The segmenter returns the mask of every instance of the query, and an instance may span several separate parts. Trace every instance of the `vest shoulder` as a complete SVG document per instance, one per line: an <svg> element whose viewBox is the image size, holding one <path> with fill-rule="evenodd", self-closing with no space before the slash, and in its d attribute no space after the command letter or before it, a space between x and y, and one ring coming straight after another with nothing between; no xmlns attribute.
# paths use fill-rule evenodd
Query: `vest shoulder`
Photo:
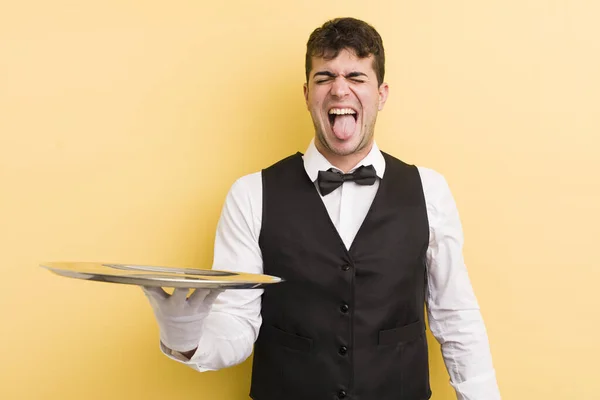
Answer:
<svg viewBox="0 0 600 400"><path fill-rule="evenodd" d="M431 193L443 192L449 190L448 184L443 174L433 169L420 166L416 166L419 173L420 179L422 183L424 191L427 195L431 195Z"/></svg>
<svg viewBox="0 0 600 400"><path fill-rule="evenodd" d="M294 154L293 154L278 161L265 168L264 170L270 170L291 165L295 163L300 159L301 161L302 153L298 152Z"/></svg>
<svg viewBox="0 0 600 400"><path fill-rule="evenodd" d="M398 167L402 167L417 170L422 179L436 181L445 180L442 174L435 170L430 168L405 162L387 153L382 152L386 161L386 166L390 164Z"/></svg>
<svg viewBox="0 0 600 400"><path fill-rule="evenodd" d="M416 165L410 164L393 156L388 153L381 151L383 152L381 152L386 162L386 169L389 165L390 166L394 168L407 169L414 169L418 167L414 166Z"/></svg>
<svg viewBox="0 0 600 400"><path fill-rule="evenodd" d="M408 173L414 176L418 176L418 178L421 182L424 190L426 192L433 190L438 190L438 188L444 188L448 186L445 177L439 172L433 169L426 167L407 163L386 153L382 152L386 161L386 169L394 170L401 173Z"/></svg>

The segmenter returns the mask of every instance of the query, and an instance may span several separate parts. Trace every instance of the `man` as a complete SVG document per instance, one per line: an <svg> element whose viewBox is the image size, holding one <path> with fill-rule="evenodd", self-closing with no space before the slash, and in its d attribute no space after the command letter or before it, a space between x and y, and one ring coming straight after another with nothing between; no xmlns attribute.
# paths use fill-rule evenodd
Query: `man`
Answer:
<svg viewBox="0 0 600 400"><path fill-rule="evenodd" d="M487 335L463 260L461 226L453 198L443 176L431 170L409 165L380 151L373 138L377 114L385 105L389 89L384 80L384 51L381 38L373 27L357 19L343 18L329 21L312 33L307 44L305 99L315 127L315 137L304 154L293 155L260 172L238 179L228 194L217 230L213 268L274 275L284 278L286 282L261 290L196 291L186 300L187 291L176 291L171 297L160 289L145 288L160 326L162 352L200 371L220 369L242 362L254 351L251 397L256 400L322 400L337 399L378 400L394 399L419 400L431 398L424 316L426 304L431 331L439 342L458 400L492 400L500 398L492 365Z"/></svg>

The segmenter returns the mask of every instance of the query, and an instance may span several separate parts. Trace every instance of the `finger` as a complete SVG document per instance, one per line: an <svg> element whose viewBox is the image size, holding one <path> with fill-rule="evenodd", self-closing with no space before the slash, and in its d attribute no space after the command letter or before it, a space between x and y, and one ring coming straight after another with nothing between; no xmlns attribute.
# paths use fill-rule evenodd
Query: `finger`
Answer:
<svg viewBox="0 0 600 400"><path fill-rule="evenodd" d="M175 288L175 289L171 297L172 297L172 301L178 304L180 304L186 301L188 293L189 293L189 289L185 288Z"/></svg>
<svg viewBox="0 0 600 400"><path fill-rule="evenodd" d="M168 293L164 291L164 289L160 287L156 287L142 286L142 289L147 297L158 301L163 300L169 297Z"/></svg>
<svg viewBox="0 0 600 400"><path fill-rule="evenodd" d="M211 293L210 289L200 289L196 288L193 293L192 293L188 299L188 301L191 307L197 307L204 303L205 298Z"/></svg>
<svg viewBox="0 0 600 400"><path fill-rule="evenodd" d="M223 291L222 289L214 289L216 290L211 290L209 294L206 297L204 301L205 304L213 304L216 299Z"/></svg>
<svg viewBox="0 0 600 400"><path fill-rule="evenodd" d="M221 289L211 289L213 290L208 289L202 290L196 289L196 292L190 296L190 305L193 307L197 307L201 305L207 306L211 306L214 302L218 295L224 291ZM196 294L199 290L201 293Z"/></svg>

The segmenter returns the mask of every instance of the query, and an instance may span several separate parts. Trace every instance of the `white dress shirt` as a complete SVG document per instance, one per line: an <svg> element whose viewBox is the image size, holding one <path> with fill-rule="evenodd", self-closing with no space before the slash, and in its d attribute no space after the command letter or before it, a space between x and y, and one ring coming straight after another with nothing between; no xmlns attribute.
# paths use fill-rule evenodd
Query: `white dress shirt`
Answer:
<svg viewBox="0 0 600 400"><path fill-rule="evenodd" d="M461 224L454 200L443 176L430 169L418 167L423 186L429 224L430 239L427 254L428 283L426 301L430 331L441 345L443 358L458 400L495 400L500 398L488 343L487 334L469 278L462 254L463 237ZM192 359L188 360L161 345L161 349L166 355L199 371L215 370L239 364L250 356L261 325L261 295L264 289L228 290L220 294L206 320L198 348ZM262 256L258 241L261 227L262 209L262 185L261 172L239 178L232 186L227 196L217 228L215 244L213 269L237 271L249 273L263 273ZM322 198L330 217L348 249L351 245L370 207L379 186L378 179L373 186L359 185L350 181ZM319 170L326 170L333 167L316 149L313 139L303 157L306 173L315 184ZM362 165L373 165L380 180L385 176L385 160L375 143L372 150L354 169Z"/></svg>

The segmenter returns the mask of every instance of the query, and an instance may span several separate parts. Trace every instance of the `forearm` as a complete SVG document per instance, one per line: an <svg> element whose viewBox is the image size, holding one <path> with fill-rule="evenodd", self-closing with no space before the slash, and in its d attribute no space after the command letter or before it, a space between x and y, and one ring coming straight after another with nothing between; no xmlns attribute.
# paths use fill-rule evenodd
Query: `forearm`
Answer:
<svg viewBox="0 0 600 400"><path fill-rule="evenodd" d="M500 396L493 366L486 328L475 296L463 263L453 265L450 260L445 264L452 267L445 270L450 274L438 274L430 276L428 292L428 316L431 332L440 344L443 356L450 378L451 384L456 391L458 400L499 400ZM430 266L436 269L436 263L432 262Z"/></svg>
<svg viewBox="0 0 600 400"><path fill-rule="evenodd" d="M495 400L500 399L496 378L489 347L488 338L484 323L478 308L457 311L439 309L429 313L430 326L432 333L440 343L445 364L450 377L450 382L456 392L458 400Z"/></svg>
<svg viewBox="0 0 600 400"><path fill-rule="evenodd" d="M185 364L199 371L216 370L233 366L242 362L250 356L261 324L260 307L260 292L253 290L233 291L221 294L224 298L219 300L205 320L198 344L197 349L183 353L172 352L161 343L161 349L168 357ZM239 307L231 307L231 302L237 303ZM242 300L247 299L247 303Z"/></svg>
<svg viewBox="0 0 600 400"><path fill-rule="evenodd" d="M197 349L190 361L204 368L215 370L230 367L241 363L247 359L252 352L254 342L256 337L254 324L237 316L223 313L213 313L207 323L206 328L201 338Z"/></svg>
<svg viewBox="0 0 600 400"><path fill-rule="evenodd" d="M187 351L181 352L180 353L186 360L190 360L198 350L198 346L195 349ZM212 347L212 342L220 340L214 337L212 338L209 337L208 339L203 341L205 343L204 348L208 345L208 349ZM234 338L231 340L226 341L230 344L239 340L240 339ZM231 346L234 347L245 347L245 342L246 341L242 340L241 346ZM222 314L216 316L220 319L226 315ZM200 359L199 364L206 364L206 362L203 363ZM243 350L242 348L242 353L246 353ZM209 324L211 318L207 318L209 320ZM200 353L204 350L200 349ZM206 333L204 334L209 336Z"/></svg>

